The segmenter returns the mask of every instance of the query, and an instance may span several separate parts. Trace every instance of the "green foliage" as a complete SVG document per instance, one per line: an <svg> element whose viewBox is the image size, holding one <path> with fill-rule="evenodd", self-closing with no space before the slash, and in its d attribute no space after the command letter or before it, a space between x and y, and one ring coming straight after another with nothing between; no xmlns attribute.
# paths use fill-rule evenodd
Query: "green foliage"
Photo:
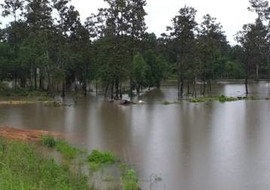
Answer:
<svg viewBox="0 0 270 190"><path fill-rule="evenodd" d="M177 104L181 103L180 102L176 101L171 102L166 100L161 103L164 105Z"/></svg>
<svg viewBox="0 0 270 190"><path fill-rule="evenodd" d="M121 184L123 188L123 190L139 190L139 187L138 180L136 172L132 169L131 169L127 171L123 174L123 175L121 179Z"/></svg>
<svg viewBox="0 0 270 190"><path fill-rule="evenodd" d="M188 100L193 103L201 103L214 101L218 101L222 103L227 102L240 100L238 98L232 97L228 97L224 95L219 95L221 96L208 96L196 98L192 98Z"/></svg>
<svg viewBox="0 0 270 190"><path fill-rule="evenodd" d="M104 151L105 152L101 152L97 150L93 150L88 156L88 160L90 163L103 164L114 164L116 161L116 157L113 153Z"/></svg>
<svg viewBox="0 0 270 190"><path fill-rule="evenodd" d="M83 152L83 151L70 145L69 143L63 140L57 140L52 136L43 136L41 139L42 144L50 148L56 148L56 150L60 152L64 157L68 159L72 159L76 157L79 154Z"/></svg>
<svg viewBox="0 0 270 190"><path fill-rule="evenodd" d="M72 159L80 153L82 152L82 151L76 148L71 146L70 144L63 140L58 140L56 143L56 147L57 151L59 151L65 158Z"/></svg>
<svg viewBox="0 0 270 190"><path fill-rule="evenodd" d="M43 145L44 145L50 148L54 148L55 147L57 143L54 137L52 136L43 136L41 140L42 140Z"/></svg>
<svg viewBox="0 0 270 190"><path fill-rule="evenodd" d="M138 54L134 56L133 61L133 70L132 68L133 74L132 72L133 79L137 87L139 88L144 85L146 77L147 65L142 55Z"/></svg>
<svg viewBox="0 0 270 190"><path fill-rule="evenodd" d="M232 97L227 97L224 95L222 95L218 97L218 100L221 102L233 101L237 101L239 99Z"/></svg>
<svg viewBox="0 0 270 190"><path fill-rule="evenodd" d="M8 142L5 140L0 139L0 174L1 178L0 183L0 189L12 189L16 190L23 189L31 189L48 190L46 189L57 190L62 189L69 190L76 189L85 190L90 189L88 186L87 178L80 174L75 174L66 166L57 164L52 160L45 159L41 155L37 154L33 147L28 144L19 142Z"/></svg>

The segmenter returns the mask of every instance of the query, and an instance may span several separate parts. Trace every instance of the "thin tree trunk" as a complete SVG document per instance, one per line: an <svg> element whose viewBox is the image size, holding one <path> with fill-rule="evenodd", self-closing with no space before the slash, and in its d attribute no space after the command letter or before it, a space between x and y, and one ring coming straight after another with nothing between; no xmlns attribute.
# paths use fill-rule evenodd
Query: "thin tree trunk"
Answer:
<svg viewBox="0 0 270 190"><path fill-rule="evenodd" d="M189 97L190 93L190 80L188 80L187 87L188 88L187 91L189 92L187 92Z"/></svg>
<svg viewBox="0 0 270 190"><path fill-rule="evenodd" d="M111 99L115 98L114 97L114 84L112 82L111 87Z"/></svg>
<svg viewBox="0 0 270 190"><path fill-rule="evenodd" d="M96 88L96 95L98 95L98 86L97 79L95 82L96 86L95 84Z"/></svg>
<svg viewBox="0 0 270 190"><path fill-rule="evenodd" d="M247 97L249 93L248 86L248 77L246 77L245 80L245 87L246 91L246 95Z"/></svg>
<svg viewBox="0 0 270 190"><path fill-rule="evenodd" d="M65 81L63 81L62 86L62 97L65 97L66 93L65 92Z"/></svg>
<svg viewBox="0 0 270 190"><path fill-rule="evenodd" d="M35 91L37 88L37 68L35 68L34 71L34 81Z"/></svg>

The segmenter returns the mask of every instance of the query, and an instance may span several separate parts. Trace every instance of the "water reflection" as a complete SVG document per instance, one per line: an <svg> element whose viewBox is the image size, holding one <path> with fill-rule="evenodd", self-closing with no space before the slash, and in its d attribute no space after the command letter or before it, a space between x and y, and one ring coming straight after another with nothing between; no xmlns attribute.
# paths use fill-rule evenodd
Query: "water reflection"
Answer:
<svg viewBox="0 0 270 190"><path fill-rule="evenodd" d="M164 179L153 187L157 190L207 190L211 189L220 190L268 190L270 186L270 137L269 119L270 102L265 100L255 101L243 101L223 103L216 102L201 104L196 104L185 102L174 105L161 105L162 100L177 100L177 89L173 87L165 87L160 90L152 91L143 97L146 104L123 107L104 102L102 97L91 97L79 100L77 105L69 107L45 107L41 105L10 106L0 105L0 125L6 125L32 129L40 129L63 132L69 135L71 142L79 146L85 147L90 150L95 149L109 150L114 152L123 160L135 167L143 181L143 189L148 189L147 179L154 173L159 175ZM241 96L244 92L244 86L238 84L220 85L214 86L212 93L217 95L223 93L229 96ZM263 97L270 96L269 83L252 84L250 88L253 95Z"/></svg>

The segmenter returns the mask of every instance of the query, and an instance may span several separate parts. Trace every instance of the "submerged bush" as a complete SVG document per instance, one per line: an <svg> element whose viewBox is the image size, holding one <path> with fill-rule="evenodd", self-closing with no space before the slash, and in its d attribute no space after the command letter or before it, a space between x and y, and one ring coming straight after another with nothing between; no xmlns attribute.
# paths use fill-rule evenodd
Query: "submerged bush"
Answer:
<svg viewBox="0 0 270 190"><path fill-rule="evenodd" d="M227 97L224 95L219 96L218 98L220 102L232 101L236 101L239 99L232 97Z"/></svg>
<svg viewBox="0 0 270 190"><path fill-rule="evenodd" d="M73 158L81 152L80 150L74 147L73 147L65 141L61 140L57 141L56 145L56 149L64 156L67 158L71 159Z"/></svg>
<svg viewBox="0 0 270 190"><path fill-rule="evenodd" d="M121 184L123 188L123 190L139 190L138 178L136 173L135 170L131 169L127 171L126 171L122 177L121 180Z"/></svg>
<svg viewBox="0 0 270 190"><path fill-rule="evenodd" d="M43 136L41 140L43 145L44 145L50 148L56 148L56 150L60 152L65 158L72 159L77 155L83 151L81 150L70 145L70 144L63 140L56 140L54 137L50 136Z"/></svg>
<svg viewBox="0 0 270 190"><path fill-rule="evenodd" d="M114 164L116 162L116 158L114 154L110 152L101 152L97 150L93 150L89 156L88 155L88 160L90 163L101 164Z"/></svg>
<svg viewBox="0 0 270 190"><path fill-rule="evenodd" d="M224 95L219 95L221 96L211 96L205 97L193 98L189 99L190 102L195 103L200 103L207 102L218 101L224 103L222 102L236 101L240 99L233 97L228 97Z"/></svg>

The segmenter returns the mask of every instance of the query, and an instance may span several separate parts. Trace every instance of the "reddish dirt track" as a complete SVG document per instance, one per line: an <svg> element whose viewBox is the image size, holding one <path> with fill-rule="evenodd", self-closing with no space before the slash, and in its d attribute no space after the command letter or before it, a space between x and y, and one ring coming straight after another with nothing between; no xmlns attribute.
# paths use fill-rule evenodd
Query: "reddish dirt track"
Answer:
<svg viewBox="0 0 270 190"><path fill-rule="evenodd" d="M19 129L5 126L1 127L0 125L0 137L3 137L7 139L17 140L29 142L39 141L40 140L42 136L46 136L48 135L53 136L60 139L63 138L63 134L54 132L50 132L41 130L33 130Z"/></svg>

